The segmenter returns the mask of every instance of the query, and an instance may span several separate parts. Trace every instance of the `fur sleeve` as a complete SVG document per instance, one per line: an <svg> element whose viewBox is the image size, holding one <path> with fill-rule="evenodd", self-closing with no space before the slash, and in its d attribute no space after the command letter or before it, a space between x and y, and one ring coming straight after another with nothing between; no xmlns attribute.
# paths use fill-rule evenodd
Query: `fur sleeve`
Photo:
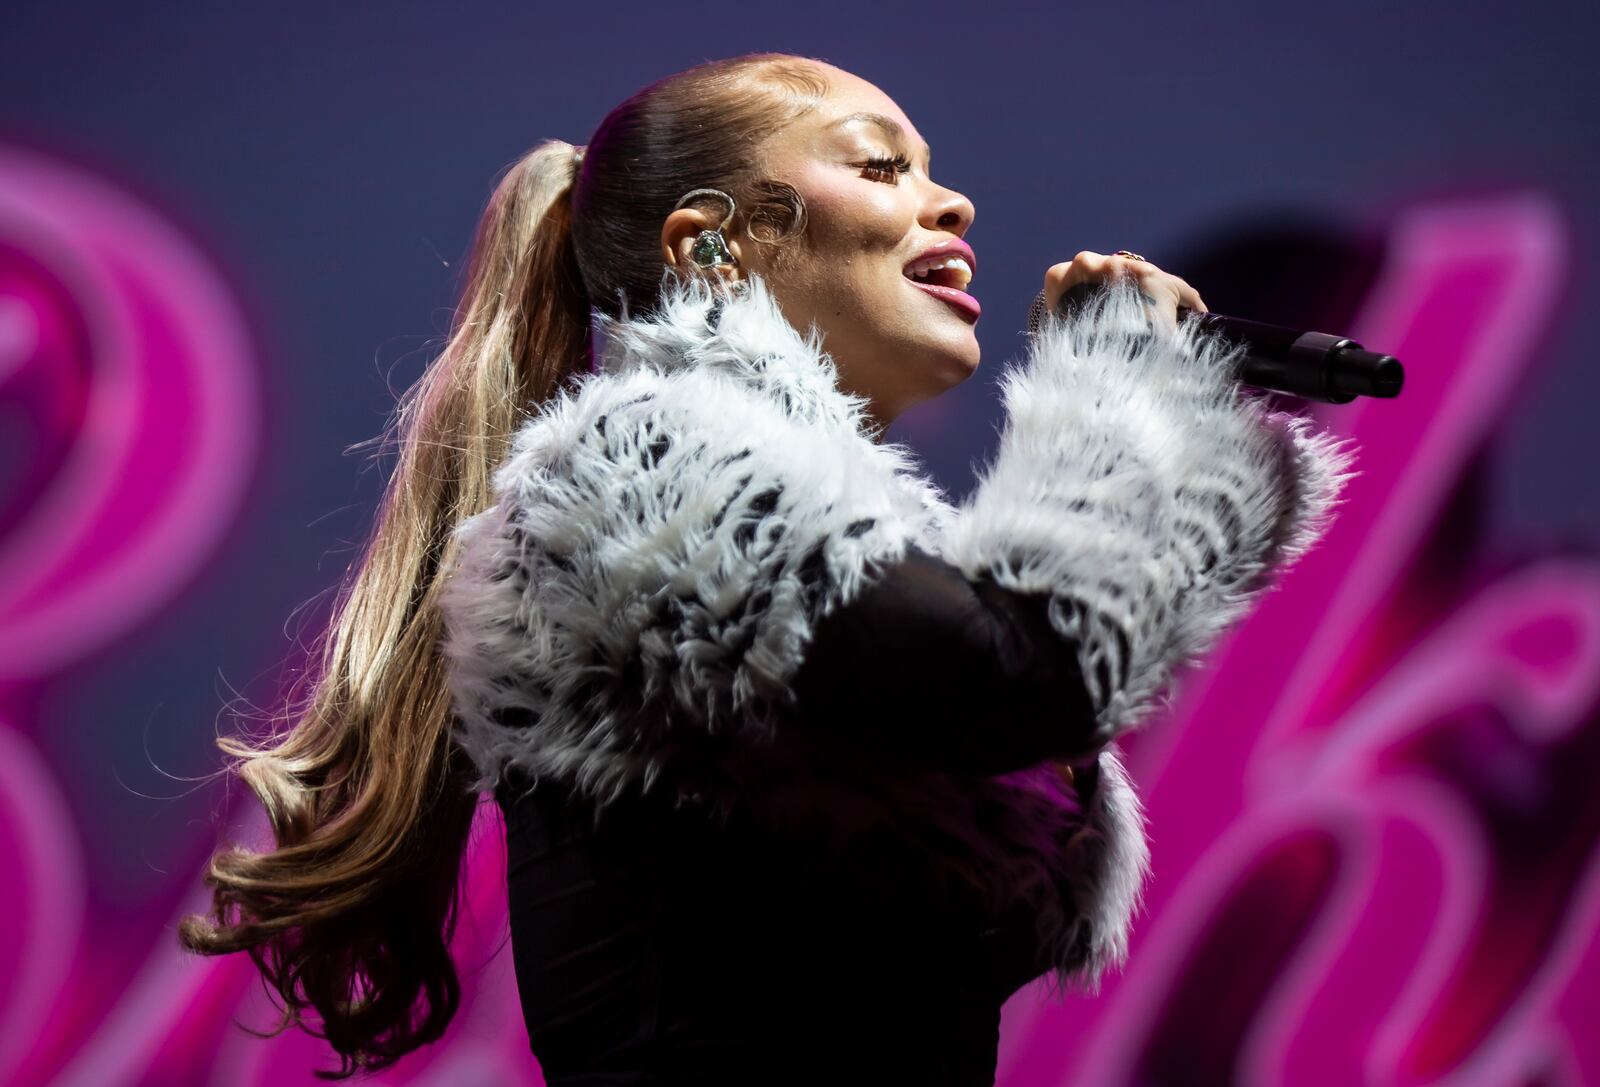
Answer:
<svg viewBox="0 0 1600 1087"><path fill-rule="evenodd" d="M1239 350L1188 325L1152 330L1140 293L1128 279L1101 290L1074 320L1047 317L1024 360L1001 377L1006 420L998 452L944 534L944 556L971 577L986 573L1008 588L1051 594L1050 621L1063 635L1079 641L1082 670L1096 708L1098 740L1103 743L1142 721L1178 665L1196 662L1266 587L1271 572L1292 562L1322 537L1354 459L1345 442L1311 430L1308 418L1270 412L1231 378Z"/></svg>
<svg viewBox="0 0 1600 1087"><path fill-rule="evenodd" d="M511 455L493 476L495 504L458 529L459 560L441 596L458 739L477 767L480 788L492 787L508 766L566 780L602 803L664 775L675 789L743 743L770 734L794 696L790 686L814 621L857 594L878 563L898 560L911 542L927 539L940 502L902 446L874 445L859 435L859 405L847 412L802 369L777 372L815 359L797 346L763 356L745 342L739 357L762 357L770 380L752 381L701 356L673 369L644 365L591 377L574 393L563 391L516 434ZM718 338L693 342L699 356L751 330L737 322L772 318L746 305L725 318ZM762 335L793 337L767 323Z"/></svg>

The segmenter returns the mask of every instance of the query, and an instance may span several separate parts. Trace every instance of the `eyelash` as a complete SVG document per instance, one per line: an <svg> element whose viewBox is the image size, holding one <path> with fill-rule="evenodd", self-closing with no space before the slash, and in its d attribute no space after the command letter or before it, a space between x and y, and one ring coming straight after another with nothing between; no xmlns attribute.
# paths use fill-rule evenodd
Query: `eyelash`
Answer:
<svg viewBox="0 0 1600 1087"><path fill-rule="evenodd" d="M880 156L867 159L863 165L863 169L885 172L893 171L891 183L898 183L898 175L909 172L912 165L908 157L902 154L892 158Z"/></svg>

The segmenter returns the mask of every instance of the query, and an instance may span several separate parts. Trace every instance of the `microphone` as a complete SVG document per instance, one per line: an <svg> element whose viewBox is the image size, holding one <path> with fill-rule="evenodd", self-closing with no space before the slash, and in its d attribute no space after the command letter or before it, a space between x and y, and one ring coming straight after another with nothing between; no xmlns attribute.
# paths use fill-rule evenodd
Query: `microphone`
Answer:
<svg viewBox="0 0 1600 1087"><path fill-rule="evenodd" d="M1319 332L1298 330L1179 306L1178 319L1247 349L1238 362L1235 377L1242 383L1262 389L1288 393L1301 398L1335 404L1348 403L1357 396L1392 398L1399 395L1404 381L1403 366L1395 356L1368 351L1350 338ZM1070 321L1106 283L1080 283L1065 291L1055 312ZM1046 311L1046 291L1040 291L1029 310L1028 335L1035 335Z"/></svg>

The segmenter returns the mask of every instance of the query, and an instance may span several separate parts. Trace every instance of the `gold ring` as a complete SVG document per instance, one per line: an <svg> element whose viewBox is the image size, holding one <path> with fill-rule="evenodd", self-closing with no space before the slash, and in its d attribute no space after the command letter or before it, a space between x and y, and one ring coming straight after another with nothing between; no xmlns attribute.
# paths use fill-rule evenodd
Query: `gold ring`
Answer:
<svg viewBox="0 0 1600 1087"><path fill-rule="evenodd" d="M1113 255L1123 257L1142 262L1148 262L1143 256L1124 249L1116 251Z"/></svg>

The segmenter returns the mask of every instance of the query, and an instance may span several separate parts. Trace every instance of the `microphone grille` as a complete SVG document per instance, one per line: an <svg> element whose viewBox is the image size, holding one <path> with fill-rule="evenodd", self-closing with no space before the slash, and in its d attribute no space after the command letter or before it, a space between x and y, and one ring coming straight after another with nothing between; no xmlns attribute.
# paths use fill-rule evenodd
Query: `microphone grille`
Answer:
<svg viewBox="0 0 1600 1087"><path fill-rule="evenodd" d="M1046 291L1041 289L1036 296L1030 307L1027 320L1027 331L1030 336L1036 334L1044 317L1046 308Z"/></svg>

